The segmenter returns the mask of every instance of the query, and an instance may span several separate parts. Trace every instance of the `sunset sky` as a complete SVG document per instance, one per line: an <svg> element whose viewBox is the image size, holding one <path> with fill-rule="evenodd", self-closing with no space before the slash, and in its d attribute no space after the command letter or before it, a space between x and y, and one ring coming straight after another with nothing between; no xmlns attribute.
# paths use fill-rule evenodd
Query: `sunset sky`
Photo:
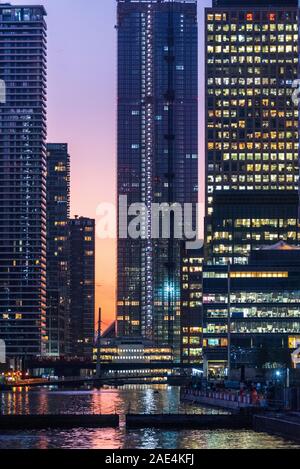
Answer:
<svg viewBox="0 0 300 469"><path fill-rule="evenodd" d="M48 142L68 142L71 159L71 214L96 218L96 210L99 203L116 201L116 83L117 65L116 58L117 50L115 25L116 21L116 0L11 0L10 4L43 4L47 10L48 38ZM115 311L116 241L97 239L96 250L96 273L97 277L96 298L96 307L102 306L105 326L114 319ZM199 0L199 86L199 102L204 103L204 6L211 6L211 0ZM199 136L200 146L200 196L203 201L204 151L204 143L203 108L200 104Z"/></svg>

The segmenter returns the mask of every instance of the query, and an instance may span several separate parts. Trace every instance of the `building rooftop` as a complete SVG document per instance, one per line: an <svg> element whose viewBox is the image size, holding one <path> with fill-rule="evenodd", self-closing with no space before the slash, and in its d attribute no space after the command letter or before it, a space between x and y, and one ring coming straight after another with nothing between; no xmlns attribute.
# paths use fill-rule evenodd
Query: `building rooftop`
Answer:
<svg viewBox="0 0 300 469"><path fill-rule="evenodd" d="M102 334L101 336L103 339L107 339L109 338L111 339L116 337L116 321L115 321L111 324L110 324Z"/></svg>
<svg viewBox="0 0 300 469"><path fill-rule="evenodd" d="M40 9L43 11L43 15L47 15L47 13L45 8L43 5L35 4L27 5L29 4L15 5L15 4L13 5L9 3L0 3L0 9L28 9Z"/></svg>

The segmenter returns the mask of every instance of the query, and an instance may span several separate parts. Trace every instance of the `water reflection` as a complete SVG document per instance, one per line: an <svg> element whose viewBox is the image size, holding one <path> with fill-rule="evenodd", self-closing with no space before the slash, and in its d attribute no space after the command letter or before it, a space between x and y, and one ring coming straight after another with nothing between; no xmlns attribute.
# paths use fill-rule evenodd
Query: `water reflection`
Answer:
<svg viewBox="0 0 300 469"><path fill-rule="evenodd" d="M206 412L214 413L218 411L211 409L206 409L188 404L181 403L179 398L180 390L178 387L170 387L163 385L152 386L140 385L142 386L131 385L116 389L110 388L98 390L94 389L60 390L55 388L49 389L45 388L41 389L34 389L28 392L24 390L12 392L3 393L1 403L2 412L6 414L32 414L63 413L83 414L98 413L110 414L112 413L125 414L129 412L134 413L201 413Z"/></svg>
<svg viewBox="0 0 300 469"><path fill-rule="evenodd" d="M75 429L66 431L58 430L53 430L18 432L0 432L0 448L26 449L30 448L37 449L58 448L69 449L73 448L84 449L116 449L120 448L129 449L139 448L144 449L162 448L167 449L212 449L243 448L247 449L300 447L292 443L279 438L247 431L162 431L155 429L144 429L133 431L125 429L123 417L120 429ZM133 413L216 413L216 410L180 403L179 394L179 388L163 386L128 386L117 389L88 389L68 390L50 389L18 390L0 395L1 408L3 413L11 414L46 413L76 413L80 414L95 413L116 413L123 415L129 411Z"/></svg>
<svg viewBox="0 0 300 469"><path fill-rule="evenodd" d="M0 449L53 449L57 448L68 449L150 449L156 448L171 449L281 449L296 448L300 449L297 445L279 438L263 434L259 434L249 431L173 431L145 430L131 431L108 429L76 429L66 431L54 430L34 431L18 433L12 432L7 432L0 434Z"/></svg>

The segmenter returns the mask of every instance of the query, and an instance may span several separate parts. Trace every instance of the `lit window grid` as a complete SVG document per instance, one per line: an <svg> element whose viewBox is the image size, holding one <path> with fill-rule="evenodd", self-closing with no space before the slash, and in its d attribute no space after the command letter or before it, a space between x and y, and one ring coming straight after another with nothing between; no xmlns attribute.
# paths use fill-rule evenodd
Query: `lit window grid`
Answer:
<svg viewBox="0 0 300 469"><path fill-rule="evenodd" d="M298 28L295 10L291 9L293 22L270 24L261 22L265 12L259 10L260 22L251 25L245 20L240 23L228 20L230 12L221 13L221 21L210 21L212 13L207 11L207 68L206 72L207 84L207 122L208 142L207 189L208 209L211 213L212 195L215 190L253 190L284 189L293 190L298 189L298 108L292 103L291 96L293 90L291 86L293 79L297 78L298 50ZM240 138L239 130L247 131L245 114L241 116L238 108L241 103L249 110L255 101L260 100L260 114L259 121L261 130L251 129L250 138ZM277 83L277 75L263 74L263 65L268 63L271 68L273 63L282 65L283 79L286 68L290 68L289 81L280 87ZM278 100L271 97L280 95L286 100L278 116ZM235 72L235 56L239 69L239 77ZM270 117L276 121L274 129L270 127ZM214 96L215 103L210 107L209 96ZM214 131L214 138L209 138L209 129ZM245 41L236 46L242 34ZM285 174L281 171L285 165Z"/></svg>
<svg viewBox="0 0 300 469"><path fill-rule="evenodd" d="M0 293L0 334L5 341L8 356L28 356L46 353L46 338L46 202L45 198L46 154L45 90L46 86L46 46L47 38L44 7L8 7L2 4L0 8L0 21L1 35L0 58L2 65L0 78L6 82L7 100L1 107L0 171L2 192L1 215L2 233L9 233L9 240L3 237L2 243L0 276L2 284L7 286ZM15 82L19 74L28 76L21 93L16 93ZM33 104L33 88L36 94ZM28 60L24 62L24 53ZM13 202L10 194L14 194ZM17 191L16 187L23 188ZM8 328L7 318L10 322Z"/></svg>
<svg viewBox="0 0 300 469"><path fill-rule="evenodd" d="M247 264L250 252L253 248L256 249L260 246L269 245L281 240L291 244L296 244L300 243L300 224L298 220L290 218L284 219L280 218L266 219L252 219L232 219L222 220L222 231L216 231L220 226L214 228L211 238L211 246L213 257L213 263L217 265L225 265L230 259L233 264ZM234 231L232 228L234 223Z"/></svg>

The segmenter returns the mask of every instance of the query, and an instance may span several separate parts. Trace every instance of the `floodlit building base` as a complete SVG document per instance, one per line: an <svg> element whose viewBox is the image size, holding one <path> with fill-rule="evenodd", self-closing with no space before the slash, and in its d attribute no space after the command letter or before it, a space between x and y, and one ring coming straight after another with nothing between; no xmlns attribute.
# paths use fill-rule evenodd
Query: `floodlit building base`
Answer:
<svg viewBox="0 0 300 469"><path fill-rule="evenodd" d="M169 363L173 363L173 349L169 346L154 346L151 342L136 338L118 338L114 339L101 339L101 347L100 349L101 363L106 364L119 364L130 365L134 364ZM94 349L94 360L97 360L97 349Z"/></svg>

